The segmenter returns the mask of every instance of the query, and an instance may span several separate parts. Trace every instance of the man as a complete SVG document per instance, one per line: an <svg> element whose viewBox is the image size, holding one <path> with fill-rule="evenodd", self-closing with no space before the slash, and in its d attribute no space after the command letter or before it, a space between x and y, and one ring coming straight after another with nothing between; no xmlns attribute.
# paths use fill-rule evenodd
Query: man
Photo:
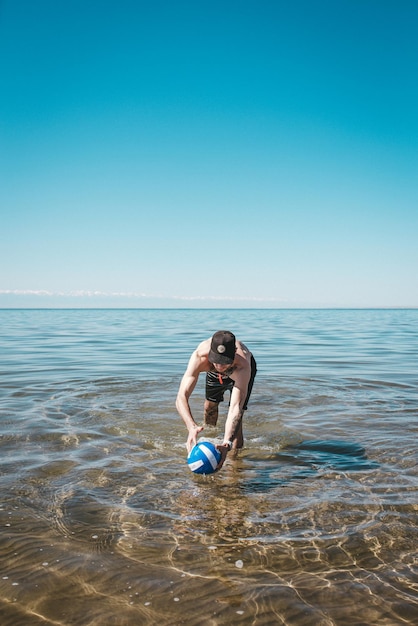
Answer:
<svg viewBox="0 0 418 626"><path fill-rule="evenodd" d="M229 451L243 446L242 416L247 407L256 373L256 363L253 356L246 346L235 338L234 334L229 331L218 331L212 337L200 343L191 356L185 373L180 384L176 402L176 407L188 430L187 447L188 453L196 443L198 434L205 428L196 424L190 409L189 399L202 372L206 372L206 399L204 405L204 424L213 426L217 425L219 404L224 398L225 390L231 391L229 408L225 424L223 444L216 446L222 455L217 469L221 468Z"/></svg>

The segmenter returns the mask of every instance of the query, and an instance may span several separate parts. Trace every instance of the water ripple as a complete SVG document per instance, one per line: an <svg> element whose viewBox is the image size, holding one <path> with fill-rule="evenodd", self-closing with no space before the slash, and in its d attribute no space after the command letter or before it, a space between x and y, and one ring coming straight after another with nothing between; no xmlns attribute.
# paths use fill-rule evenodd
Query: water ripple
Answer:
<svg viewBox="0 0 418 626"><path fill-rule="evenodd" d="M190 350L215 323L231 328L237 313L179 312L43 312L1 312L0 478L3 492L0 507L0 612L3 625L168 625L278 624L343 626L355 623L415 625L418 608L416 576L418 529L416 441L418 396L416 371L418 312L241 312L236 326L257 354L259 372L245 423L245 447L235 460L230 457L219 475L195 477L186 466L185 430L174 408L174 397ZM190 402L200 420L204 389L200 384ZM216 442L222 435L225 406L221 407L220 428L205 429L204 435Z"/></svg>

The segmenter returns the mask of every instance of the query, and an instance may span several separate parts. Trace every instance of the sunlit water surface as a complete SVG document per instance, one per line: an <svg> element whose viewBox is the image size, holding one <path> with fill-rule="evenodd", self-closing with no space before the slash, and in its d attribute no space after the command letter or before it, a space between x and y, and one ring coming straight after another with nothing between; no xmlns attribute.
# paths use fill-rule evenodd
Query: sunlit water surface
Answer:
<svg viewBox="0 0 418 626"><path fill-rule="evenodd" d="M418 310L257 310L4 310L0 312L0 482L0 626L76 625L91 626L273 624L331 626L418 624L417 518ZM197 477L186 466L186 431L173 406L178 384L194 346L220 328L232 329L252 350L259 366L256 382L244 423L245 449L214 476ZM202 420L204 382L202 376L191 401L197 422ZM218 429L205 430L204 435L215 442L222 438L226 406L224 402Z"/></svg>

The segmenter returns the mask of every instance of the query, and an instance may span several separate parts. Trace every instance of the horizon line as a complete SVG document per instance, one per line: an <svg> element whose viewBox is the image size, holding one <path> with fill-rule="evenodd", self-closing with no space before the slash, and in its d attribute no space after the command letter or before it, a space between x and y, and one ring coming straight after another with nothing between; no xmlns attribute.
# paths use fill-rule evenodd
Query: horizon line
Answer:
<svg viewBox="0 0 418 626"><path fill-rule="evenodd" d="M418 304L340 304L333 302L315 302L303 300L292 300L276 297L235 296L197 296L149 294L141 292L125 291L75 290L65 291L21 289L0 289L0 304L0 309L99 309L184 309L188 308L215 309L312 309L414 309L418 308ZM120 300L121 304L113 303L108 306L104 303L98 304L94 299ZM19 299L32 298L39 301L40 306L34 302L20 303ZM195 306L182 306L173 303L195 303ZM150 304L150 300L161 301L162 306ZM46 304L45 300L50 300L55 298L58 302ZM142 300L142 304L138 303L134 304L133 300ZM10 300L7 304L1 300ZM9 302L14 298L17 302ZM202 306L196 306L198 302ZM128 306L127 300L131 301ZM79 302L84 299L83 303Z"/></svg>

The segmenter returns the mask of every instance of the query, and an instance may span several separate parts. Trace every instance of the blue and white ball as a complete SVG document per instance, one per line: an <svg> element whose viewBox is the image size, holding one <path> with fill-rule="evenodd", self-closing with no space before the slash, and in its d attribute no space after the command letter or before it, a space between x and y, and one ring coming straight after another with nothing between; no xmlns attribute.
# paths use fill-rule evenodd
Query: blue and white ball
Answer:
<svg viewBox="0 0 418 626"><path fill-rule="evenodd" d="M213 443L204 441L197 443L190 452L187 459L188 465L192 472L199 474L212 474L216 469L221 458L221 455Z"/></svg>

